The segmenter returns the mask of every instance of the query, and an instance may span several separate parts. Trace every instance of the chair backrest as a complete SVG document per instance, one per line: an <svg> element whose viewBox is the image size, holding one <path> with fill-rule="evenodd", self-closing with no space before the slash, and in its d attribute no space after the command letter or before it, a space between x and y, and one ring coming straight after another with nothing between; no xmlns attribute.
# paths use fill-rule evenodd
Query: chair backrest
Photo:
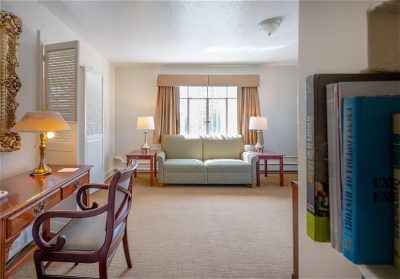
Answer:
<svg viewBox="0 0 400 279"><path fill-rule="evenodd" d="M106 236L105 243L107 247L111 242L115 236L114 231L121 223L125 221L128 216L129 211L131 207L132 201L132 196L134 171L136 170L138 164L136 159L133 159L130 164L128 168L119 171L114 174L112 178L109 186L108 201L108 206L106 226Z"/></svg>

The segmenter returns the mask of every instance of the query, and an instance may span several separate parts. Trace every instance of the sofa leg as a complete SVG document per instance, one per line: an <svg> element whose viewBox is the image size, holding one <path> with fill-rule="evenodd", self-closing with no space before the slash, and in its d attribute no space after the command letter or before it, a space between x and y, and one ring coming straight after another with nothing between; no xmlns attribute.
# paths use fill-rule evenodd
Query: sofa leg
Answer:
<svg viewBox="0 0 400 279"><path fill-rule="evenodd" d="M252 185L251 183L251 188L256 188L257 186L257 185L253 183Z"/></svg>

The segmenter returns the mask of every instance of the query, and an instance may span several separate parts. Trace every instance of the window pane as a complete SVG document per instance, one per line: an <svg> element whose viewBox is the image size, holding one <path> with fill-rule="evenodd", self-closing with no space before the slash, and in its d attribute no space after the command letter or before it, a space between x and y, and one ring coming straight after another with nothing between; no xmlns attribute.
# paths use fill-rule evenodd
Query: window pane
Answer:
<svg viewBox="0 0 400 279"><path fill-rule="evenodd" d="M181 99L180 102L180 134L186 135L187 133L188 135L188 117L187 108L188 110L187 103L187 99Z"/></svg>
<svg viewBox="0 0 400 279"><path fill-rule="evenodd" d="M237 98L237 87L227 87L228 94L228 98Z"/></svg>
<svg viewBox="0 0 400 279"><path fill-rule="evenodd" d="M227 134L234 135L235 135L238 133L237 128L237 99L228 99L228 129Z"/></svg>
<svg viewBox="0 0 400 279"><path fill-rule="evenodd" d="M189 99L189 134L192 135L205 135L206 133L206 100L204 99Z"/></svg>
<svg viewBox="0 0 400 279"><path fill-rule="evenodd" d="M226 99L210 99L209 102L209 134L213 135L217 135L226 134Z"/></svg>
<svg viewBox="0 0 400 279"><path fill-rule="evenodd" d="M209 87L209 98L226 98L227 94L227 88L225 87Z"/></svg>
<svg viewBox="0 0 400 279"><path fill-rule="evenodd" d="M188 87L186 86L180 86L179 88L180 98L187 98L188 96Z"/></svg>
<svg viewBox="0 0 400 279"><path fill-rule="evenodd" d="M200 135L210 134L214 135L237 134L237 87L209 87L209 88L202 86L182 86L180 89L180 124L181 134Z"/></svg>
<svg viewBox="0 0 400 279"><path fill-rule="evenodd" d="M207 87L197 86L193 87L188 87L189 89L189 97L192 98L206 98L207 96Z"/></svg>

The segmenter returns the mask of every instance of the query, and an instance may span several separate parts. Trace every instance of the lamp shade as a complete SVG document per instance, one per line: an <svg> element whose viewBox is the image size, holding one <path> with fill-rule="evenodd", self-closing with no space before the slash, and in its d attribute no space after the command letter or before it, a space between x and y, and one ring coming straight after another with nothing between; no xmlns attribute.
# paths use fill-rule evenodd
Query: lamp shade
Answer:
<svg viewBox="0 0 400 279"><path fill-rule="evenodd" d="M151 116L142 116L137 118L137 129L142 130L154 130L155 128L154 122L154 118Z"/></svg>
<svg viewBox="0 0 400 279"><path fill-rule="evenodd" d="M268 128L268 122L266 117L261 117L251 116L250 118L249 125L249 129L252 130L263 130Z"/></svg>
<svg viewBox="0 0 400 279"><path fill-rule="evenodd" d="M71 128L68 124L64 119L59 112L52 112L49 111L45 112L30 112L26 113L24 117L13 127L13 130L23 132L44 132L65 130Z"/></svg>

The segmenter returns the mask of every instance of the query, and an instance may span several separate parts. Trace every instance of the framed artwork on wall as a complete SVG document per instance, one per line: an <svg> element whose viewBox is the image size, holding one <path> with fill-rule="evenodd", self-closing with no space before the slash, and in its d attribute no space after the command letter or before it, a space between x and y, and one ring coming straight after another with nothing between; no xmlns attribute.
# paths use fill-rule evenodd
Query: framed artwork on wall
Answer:
<svg viewBox="0 0 400 279"><path fill-rule="evenodd" d="M18 40L22 30L22 22L20 18L11 13L1 9L0 14L0 152L9 152L19 150L21 146L21 139L17 132L10 131L16 122L16 111L18 104L16 101L16 97L21 87L21 83L15 69L18 67L17 50Z"/></svg>

